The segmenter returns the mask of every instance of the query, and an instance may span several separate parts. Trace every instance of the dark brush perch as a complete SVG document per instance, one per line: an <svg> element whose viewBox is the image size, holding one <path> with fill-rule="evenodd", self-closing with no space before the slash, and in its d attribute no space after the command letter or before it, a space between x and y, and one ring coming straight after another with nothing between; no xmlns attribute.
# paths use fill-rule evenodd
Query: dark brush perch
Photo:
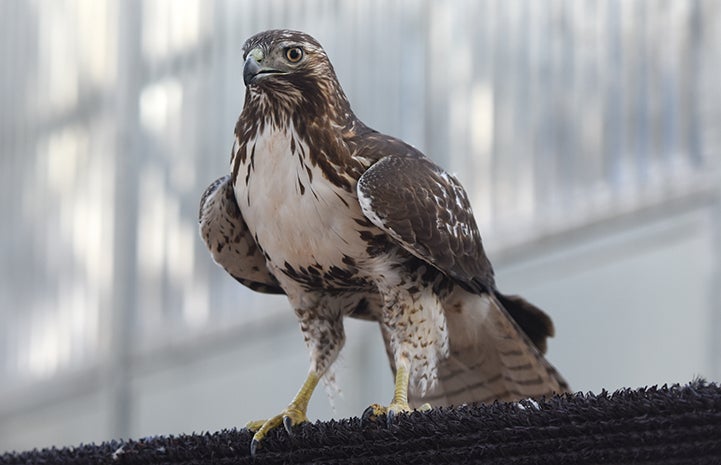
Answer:
<svg viewBox="0 0 721 465"><path fill-rule="evenodd" d="M281 429L272 431L253 460L247 446L253 434L245 429L202 434L147 438L139 440L117 441L67 448L38 450L0 455L0 465L11 464L73 465L88 464L159 464L374 463L580 464L625 463L663 464L721 464L721 388L713 383L694 381L688 385L634 390L626 389L612 393L563 395L536 402L500 403L439 409L399 416L397 422L389 428L384 421L362 424L358 418L297 426L291 438Z"/></svg>

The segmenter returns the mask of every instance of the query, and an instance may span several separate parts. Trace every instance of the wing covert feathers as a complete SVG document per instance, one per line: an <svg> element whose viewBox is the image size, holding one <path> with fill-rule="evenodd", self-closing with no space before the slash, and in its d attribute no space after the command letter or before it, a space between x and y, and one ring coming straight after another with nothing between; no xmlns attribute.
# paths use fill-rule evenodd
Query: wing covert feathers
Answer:
<svg viewBox="0 0 721 465"><path fill-rule="evenodd" d="M360 205L364 214L370 221L383 230L411 254L433 265L468 290L477 293L490 292L494 287L493 270L484 252L480 236L467 195L458 180L421 155L387 155L371 166L359 179L357 188Z"/></svg>

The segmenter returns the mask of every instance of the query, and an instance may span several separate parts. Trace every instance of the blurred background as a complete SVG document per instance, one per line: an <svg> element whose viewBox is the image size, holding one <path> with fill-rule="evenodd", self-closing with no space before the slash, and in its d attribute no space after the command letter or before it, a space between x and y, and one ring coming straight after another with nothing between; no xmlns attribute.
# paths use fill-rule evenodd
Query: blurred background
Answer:
<svg viewBox="0 0 721 465"><path fill-rule="evenodd" d="M719 166L721 161L721 3L715 1L531 0L403 1L3 0L0 4L0 254L0 451L233 427L280 412L300 385L308 367L308 355L286 299L262 296L240 286L212 262L197 233L197 208L201 193L212 180L228 172L233 128L243 102L241 45L247 37L263 29L285 27L305 30L323 43L358 116L370 126L408 141L460 177L469 192L501 290L524 295L552 315L558 335L549 344L549 357L576 390L587 391L690 381L695 375L721 380L721 215ZM346 347L337 365L340 394L329 399L319 388L308 412L312 419L359 415L369 403L389 401L393 384L377 326L348 320Z"/></svg>

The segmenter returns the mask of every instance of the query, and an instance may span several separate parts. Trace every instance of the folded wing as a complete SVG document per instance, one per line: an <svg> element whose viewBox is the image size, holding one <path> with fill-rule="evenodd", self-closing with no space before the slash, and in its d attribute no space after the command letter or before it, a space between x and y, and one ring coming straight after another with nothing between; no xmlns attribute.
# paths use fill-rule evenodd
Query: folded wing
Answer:
<svg viewBox="0 0 721 465"><path fill-rule="evenodd" d="M275 278L268 270L265 258L249 231L237 204L231 180L231 175L227 175L216 180L208 187L201 198L199 216L200 233L215 262L221 266L232 276L242 284L256 291L273 294L285 294Z"/></svg>

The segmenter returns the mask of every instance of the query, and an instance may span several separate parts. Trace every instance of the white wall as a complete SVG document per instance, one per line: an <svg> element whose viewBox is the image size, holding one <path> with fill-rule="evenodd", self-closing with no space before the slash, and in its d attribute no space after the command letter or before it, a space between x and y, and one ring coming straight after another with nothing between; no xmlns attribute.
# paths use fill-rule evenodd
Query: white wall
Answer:
<svg viewBox="0 0 721 465"><path fill-rule="evenodd" d="M512 290L522 290L525 296L549 311L556 322L557 337L551 341L549 358L564 372L574 389L583 391L687 382L697 375L719 381L718 359L721 355L714 349L719 339L717 290L719 285L718 246L713 235L713 209L707 205L678 212L670 215L611 229L602 226L587 233L584 238L569 238L564 245L503 268L499 277L499 285Z"/></svg>

